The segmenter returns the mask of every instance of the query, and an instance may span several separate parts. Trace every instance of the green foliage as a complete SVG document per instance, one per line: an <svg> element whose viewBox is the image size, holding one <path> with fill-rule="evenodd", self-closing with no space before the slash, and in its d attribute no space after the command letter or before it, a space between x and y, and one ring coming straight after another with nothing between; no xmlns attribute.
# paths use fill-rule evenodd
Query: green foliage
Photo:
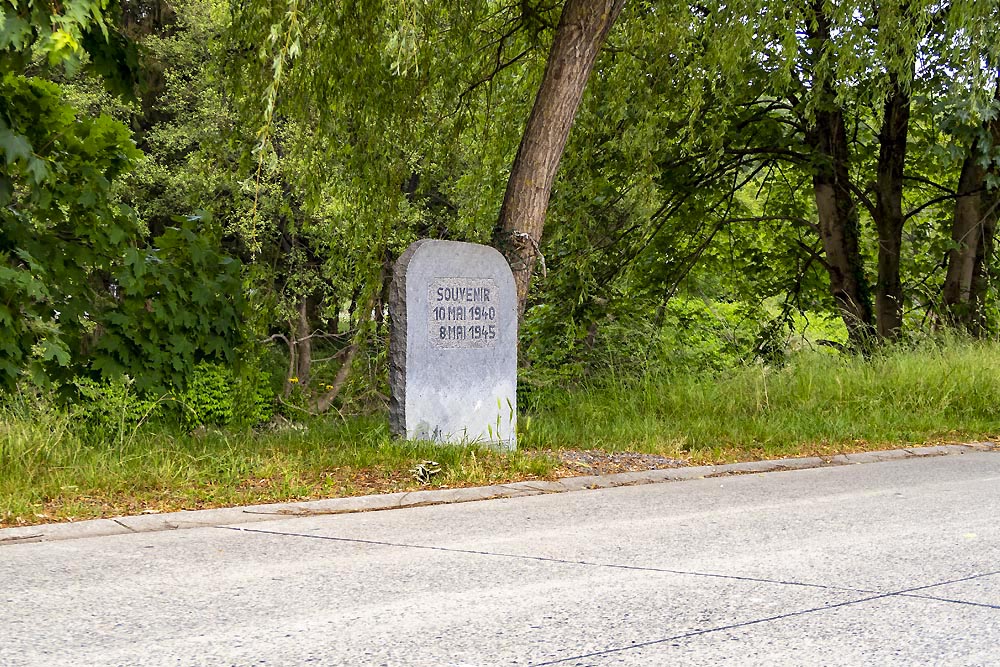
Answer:
<svg viewBox="0 0 1000 667"><path fill-rule="evenodd" d="M71 72L84 68L100 77L108 87L119 93L130 94L139 67L135 46L119 32L120 3L114 0L4 0L0 17L0 73L20 73L40 59L48 67L61 66Z"/></svg>
<svg viewBox="0 0 1000 667"><path fill-rule="evenodd" d="M660 309L633 298L614 303L592 304L590 309L581 309L570 325L557 309L547 304L536 306L528 312L521 333L525 363L522 388L530 393L533 388L586 381L606 376L625 377L661 369L672 373L715 373L761 360L767 363L782 363L789 332L784 322L774 317L766 307L677 295Z"/></svg>
<svg viewBox="0 0 1000 667"><path fill-rule="evenodd" d="M7 75L0 84L0 97L9 101L0 114L0 145L4 150L8 168L0 177L0 195L5 197L0 234L0 383L10 388L25 369L35 382L63 381L88 371L109 380L125 372L135 379L137 391L165 393L170 387L183 387L186 375L200 359L231 360L240 340L243 303L240 263L219 250L219 239L206 215L178 220L179 227L167 228L146 247L139 244L140 226L130 209L116 202L112 184L141 158L125 126L105 116L81 119L61 98L59 88L48 82Z"/></svg>
<svg viewBox="0 0 1000 667"><path fill-rule="evenodd" d="M240 321L244 305L239 261L220 252L210 230L210 220L192 217L178 221L180 226L166 229L147 249L131 248L126 251L123 264L114 274L118 302L102 318L103 330L94 347L90 368L106 377L114 377L122 373L135 373L137 390L163 392L171 388L183 388L196 363L203 359L232 362L241 337Z"/></svg>
<svg viewBox="0 0 1000 667"><path fill-rule="evenodd" d="M155 420L163 414L162 405L165 397L153 398L136 391L136 382L128 375L122 375L100 383L88 378L77 378L72 382L79 398L72 404L71 413L75 421L83 426L77 431L85 440L92 443L112 443L122 446L134 437L139 429L148 421Z"/></svg>
<svg viewBox="0 0 1000 667"><path fill-rule="evenodd" d="M75 427L75 432L85 443L126 446L144 430L163 430L178 426L187 431L200 427L255 427L271 419L273 408L273 395L269 375L263 372L254 373L251 378L238 378L231 368L217 363L201 362L192 371L182 392L175 394L154 394L140 389L136 380L126 374L100 381L84 377L75 378L72 383L73 402L61 408L51 398L57 394L39 388L19 389L21 400L13 402L21 412L58 415L66 411Z"/></svg>
<svg viewBox="0 0 1000 667"><path fill-rule="evenodd" d="M239 170L239 156L252 136L236 124L231 98L226 95L217 70L224 55L219 52L218 38L225 25L219 3L212 0L183 0L169 4L169 20L163 25L149 27L151 33L138 38L148 81L144 87L142 107L131 109L135 138L147 156L127 178L120 194L132 206L154 235L173 224L177 215L194 215L198 211L208 211L219 224L227 251L238 256L245 251L232 241L247 224L246 220L254 203L254 189ZM77 79L74 84L104 109L109 103L99 98L87 81ZM159 3L162 12L166 3Z"/></svg>
<svg viewBox="0 0 1000 667"><path fill-rule="evenodd" d="M259 371L249 378L238 378L230 367L204 362L195 367L183 392L176 397L180 405L182 424L189 429L201 426L219 426L242 425L255 426L266 422L271 418L273 410L273 394L271 390L269 374ZM246 388L241 388L240 383L246 384Z"/></svg>
<svg viewBox="0 0 1000 667"><path fill-rule="evenodd" d="M721 371L754 362L765 348L774 348L774 338L780 338L782 328L766 321L766 311L751 307L746 304L685 298L674 298L665 309L657 351L659 358L653 367L677 369L680 373ZM767 354L773 362L775 354L772 349Z"/></svg>
<svg viewBox="0 0 1000 667"><path fill-rule="evenodd" d="M255 404L252 362L266 357L258 340L284 341L304 400L332 387L349 344L361 347L338 400L381 406L385 390L383 297L393 258L417 236L486 241L497 214L525 118L540 77L561 3L440 2L255 0L247 3L183 0L125 5L140 52L121 37L119 3L109 0L3 1L0 153L0 384L9 389L26 372L39 382L88 377L102 385L126 374L142 397L183 393L200 423L245 418L228 412L223 368L238 368L236 411ZM629 2L595 68L556 182L541 248L548 270L536 277L521 342L529 387L661 367L716 374L758 358L776 367L790 350L789 332L836 312L817 228L808 127L817 107L817 83L830 81L849 121L852 186L872 201L881 107L890 77L899 77L914 95L904 198L909 209L902 268L913 329L927 326L923 314L940 292L941 258L952 243L948 231L956 169L974 141L989 143L981 122L997 111L989 95L997 51L993 3L879 2L877 14L856 2L826 3L836 40L820 48L801 37L816 8L808 3L777 7L755 0L701 4ZM97 90L97 80L127 79L141 53L141 102L128 106ZM870 274L878 250L860 194L863 255ZM99 114L126 119L146 159L136 153L126 130ZM27 70L59 79L63 91L21 75ZM995 286L986 299L995 314Z"/></svg>
<svg viewBox="0 0 1000 667"><path fill-rule="evenodd" d="M112 183L140 157L125 126L105 116L78 119L73 109L62 101L59 88L44 81L7 74L0 80L0 153L5 166L0 175L0 386L12 386L24 368L38 383L73 376L74 357L96 330L95 314L100 310L101 289L109 280L115 262L138 237L140 228L130 210L116 203L111 192Z"/></svg>
<svg viewBox="0 0 1000 667"><path fill-rule="evenodd" d="M676 373L667 368L653 369L646 375L605 378L575 389L550 388L537 397L539 407L521 444L530 447L577 447L675 454L729 452L728 456L774 456L818 449L869 445L874 448L940 440L957 441L996 437L1000 432L1000 414L995 397L1000 394L1000 350L997 342L972 342L965 340L929 340L916 348L891 348L869 359L807 351L795 355L781 369L756 364L718 374Z"/></svg>

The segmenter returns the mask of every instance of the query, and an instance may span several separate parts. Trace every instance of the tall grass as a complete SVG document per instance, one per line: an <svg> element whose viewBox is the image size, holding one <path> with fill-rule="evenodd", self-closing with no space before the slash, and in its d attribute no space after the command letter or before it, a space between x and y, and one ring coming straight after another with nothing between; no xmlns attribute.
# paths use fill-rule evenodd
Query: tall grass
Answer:
<svg viewBox="0 0 1000 667"><path fill-rule="evenodd" d="M505 454L479 447L444 447L426 443L408 443L390 439L384 418L320 419L263 432L210 430L193 434L151 423L126 434L111 433L102 438L88 437L86 429L76 428L67 413L42 402L12 401L0 409L0 526L134 513L353 495L415 489L424 486L411 476L411 469L424 459L438 462L442 471L432 478L431 487L482 484L548 476L556 463L548 457L519 452Z"/></svg>
<svg viewBox="0 0 1000 667"><path fill-rule="evenodd" d="M638 369L573 389L546 389L532 397L532 410L521 409L519 451L510 455L475 447L443 447L390 439L385 415L309 420L259 432L210 430L192 433L158 424L110 420L102 432L84 427L79 418L36 393L8 397L0 403L0 526L120 514L351 495L421 488L409 470L426 458L442 465L430 486L484 484L552 475L559 462L542 450L569 448L641 451L685 458L693 463L861 450L933 442L989 439L1000 436L1000 343L949 343L888 351L868 359L802 352L783 368L750 366L715 374Z"/></svg>
<svg viewBox="0 0 1000 667"><path fill-rule="evenodd" d="M797 354L783 369L752 365L713 376L648 372L638 377L616 377L572 391L552 391L540 399L540 408L521 443L535 447L579 447L694 455L698 459L725 458L853 449L914 443L982 439L1000 435L1000 343L926 343L914 349L891 349L868 359L809 352Z"/></svg>

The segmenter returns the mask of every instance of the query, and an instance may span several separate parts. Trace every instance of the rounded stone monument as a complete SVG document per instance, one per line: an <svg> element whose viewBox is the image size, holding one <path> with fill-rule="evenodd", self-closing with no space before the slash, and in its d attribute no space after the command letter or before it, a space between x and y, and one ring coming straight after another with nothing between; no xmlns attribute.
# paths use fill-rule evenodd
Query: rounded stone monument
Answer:
<svg viewBox="0 0 1000 667"><path fill-rule="evenodd" d="M408 439L460 444L484 443L509 449L516 448L517 301L513 276L505 257L492 247L469 243L423 239L412 243L395 264L389 307L391 327L390 352L390 424L393 434Z"/></svg>

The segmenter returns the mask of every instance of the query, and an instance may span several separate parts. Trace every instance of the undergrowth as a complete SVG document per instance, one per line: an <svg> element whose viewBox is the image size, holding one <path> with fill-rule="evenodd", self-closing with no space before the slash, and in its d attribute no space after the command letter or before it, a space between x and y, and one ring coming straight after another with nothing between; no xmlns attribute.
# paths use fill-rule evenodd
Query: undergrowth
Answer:
<svg viewBox="0 0 1000 667"><path fill-rule="evenodd" d="M634 378L618 373L572 389L549 389L537 399L537 413L520 443L533 447L571 447L654 452L677 455L746 452L768 457L819 449L862 448L995 437L1000 434L1000 342L926 342L914 347L886 350L868 359L813 351L796 353L782 368L755 364L714 374L670 373L658 368Z"/></svg>
<svg viewBox="0 0 1000 667"><path fill-rule="evenodd" d="M504 454L483 447L451 447L392 440L383 412L353 417L336 414L293 422L278 418L256 429L210 427L145 418L160 406L135 403L122 386L106 396L103 404L65 405L37 390L8 395L0 403L0 526L137 513L354 495L434 487L476 485L554 476L560 461L550 450L595 449L656 453L701 463L845 452L934 442L982 440L1000 437L1000 342L927 342L915 347L887 350L868 359L813 351L795 353L780 367L756 363L718 372L670 371L664 368L609 372L572 388L552 385L521 394L518 452ZM425 459L438 462L441 471L426 484L414 478L410 470Z"/></svg>
<svg viewBox="0 0 1000 667"><path fill-rule="evenodd" d="M383 418L315 419L305 423L279 423L264 431L201 429L195 432L168 429L161 424L141 425L121 438L117 433L103 440L85 439L86 431L74 431L68 414L52 407L38 404L9 406L0 411L0 526L126 514L357 495L436 487L480 485L548 476L556 463L548 457L523 452L503 453L480 447L448 447L391 440ZM440 470L427 485L421 483L410 473L416 464L426 460L436 461Z"/></svg>

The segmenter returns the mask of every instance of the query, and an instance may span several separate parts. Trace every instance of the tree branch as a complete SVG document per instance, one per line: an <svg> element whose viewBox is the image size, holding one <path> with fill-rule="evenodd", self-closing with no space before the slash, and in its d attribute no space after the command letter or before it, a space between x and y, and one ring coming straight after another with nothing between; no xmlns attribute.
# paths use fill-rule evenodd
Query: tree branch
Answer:
<svg viewBox="0 0 1000 667"><path fill-rule="evenodd" d="M971 193L964 193L961 195L954 193L946 195L944 195L927 201L923 204L913 209L904 215L904 220L907 220L933 205L946 201L957 199L960 196L965 196Z"/></svg>
<svg viewBox="0 0 1000 667"><path fill-rule="evenodd" d="M459 96L459 104L470 94L477 88L486 83L491 82L500 72L521 60L532 51L529 47L507 62L502 63L498 61L493 71L488 74L484 77L468 86Z"/></svg>
<svg viewBox="0 0 1000 667"><path fill-rule="evenodd" d="M796 243L801 249L805 250L810 257L810 259L818 262L823 266L825 270L829 271L829 265L823 256L814 248L805 243L799 239L796 239Z"/></svg>
<svg viewBox="0 0 1000 667"><path fill-rule="evenodd" d="M860 188L856 184L853 180L849 180L848 185L849 189L856 197L870 214L875 218L876 212L876 207L865 192Z"/></svg>
<svg viewBox="0 0 1000 667"><path fill-rule="evenodd" d="M903 175L904 180L912 181L925 184L950 194L954 194L954 189L943 185L931 180L931 179L922 176L914 175Z"/></svg>
<svg viewBox="0 0 1000 667"><path fill-rule="evenodd" d="M788 221L806 227L819 234L819 225L807 219L795 216L756 216L754 217L730 218L725 222L758 222L781 221Z"/></svg>

